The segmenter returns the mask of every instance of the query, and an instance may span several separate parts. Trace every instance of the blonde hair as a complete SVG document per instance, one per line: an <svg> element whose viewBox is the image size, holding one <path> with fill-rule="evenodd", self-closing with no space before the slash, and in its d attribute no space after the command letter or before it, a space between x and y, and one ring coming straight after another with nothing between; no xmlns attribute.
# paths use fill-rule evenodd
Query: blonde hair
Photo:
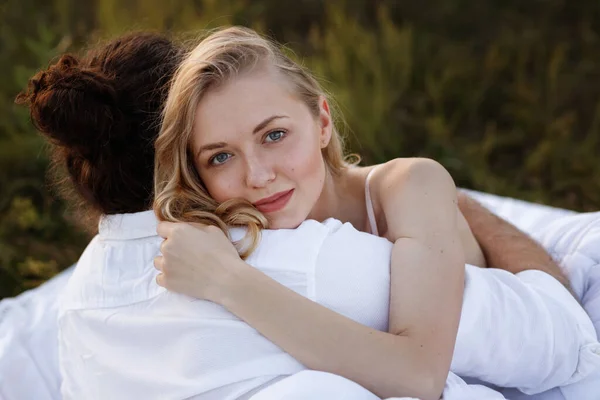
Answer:
<svg viewBox="0 0 600 400"><path fill-rule="evenodd" d="M273 67L290 82L295 93L316 118L320 112L320 98L327 95L310 72L285 55L279 46L250 29L241 27L233 27L218 30L209 35L187 55L174 75L164 109L161 131L156 142L155 183L155 194L154 209L159 219L176 222L198 222L218 226L227 234L227 226L244 226L248 228L244 247L236 243L241 256L246 258L258 244L261 229L268 228L268 220L250 202L240 199L234 199L218 204L207 192L194 166L191 148L191 138L197 106L207 92L256 67L265 64ZM322 152L327 168L332 174L337 175L350 164L345 161L342 137L333 125L331 141Z"/></svg>

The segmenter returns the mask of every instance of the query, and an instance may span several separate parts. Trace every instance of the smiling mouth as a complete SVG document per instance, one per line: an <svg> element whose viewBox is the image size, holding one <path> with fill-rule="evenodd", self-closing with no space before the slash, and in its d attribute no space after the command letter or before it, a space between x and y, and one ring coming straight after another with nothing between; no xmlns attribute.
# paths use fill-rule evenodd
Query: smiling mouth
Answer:
<svg viewBox="0 0 600 400"><path fill-rule="evenodd" d="M258 202L254 203L254 205L260 212L265 213L270 213L278 211L284 208L287 204L291 198L295 190L293 189L287 191L281 192L267 198L259 200Z"/></svg>

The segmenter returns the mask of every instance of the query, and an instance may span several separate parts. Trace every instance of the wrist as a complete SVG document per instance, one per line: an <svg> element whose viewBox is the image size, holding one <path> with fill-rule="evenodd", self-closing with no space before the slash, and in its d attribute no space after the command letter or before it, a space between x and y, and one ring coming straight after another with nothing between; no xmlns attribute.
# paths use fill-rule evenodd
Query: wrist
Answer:
<svg viewBox="0 0 600 400"><path fill-rule="evenodd" d="M261 273L253 267L240 259L233 262L221 279L221 283L213 295L214 299L213 301L223 306L228 309L234 308L236 303L243 301L243 296L248 293L248 289L258 286L258 280Z"/></svg>
<svg viewBox="0 0 600 400"><path fill-rule="evenodd" d="M571 294L574 294L571 287L570 282L568 278L558 266L538 265L540 266L535 266L529 269L536 269L546 273L551 276L555 279L571 292Z"/></svg>
<svg viewBox="0 0 600 400"><path fill-rule="evenodd" d="M557 271L553 268L549 268L543 265L537 265L529 268L525 268L519 271L518 273L529 271L537 271L542 272L551 277L558 282L569 291L569 292L575 299L579 301L577 296L573 290L570 283L569 279L561 271Z"/></svg>

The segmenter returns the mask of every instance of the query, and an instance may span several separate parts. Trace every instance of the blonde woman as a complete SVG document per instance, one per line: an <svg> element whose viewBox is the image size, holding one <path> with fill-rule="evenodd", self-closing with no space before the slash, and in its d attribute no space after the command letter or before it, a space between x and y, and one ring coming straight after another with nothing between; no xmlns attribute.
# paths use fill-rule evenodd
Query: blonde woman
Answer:
<svg viewBox="0 0 600 400"><path fill-rule="evenodd" d="M277 46L248 29L232 28L214 32L190 53L174 77L164 111L162 129L156 143L155 212L164 221L157 230L166 239L161 248L163 256L155 258L158 284L168 289L223 305L309 368L335 373L357 382L382 397L411 396L426 399L439 399L451 364L461 311L466 263L485 267L483 253L457 205L457 192L452 178L440 164L428 159L397 159L378 166L360 167L346 161L329 99L309 72L284 55ZM356 229L377 235L392 242L388 333L370 329L295 294L244 263L237 254L247 257L257 246L261 228L288 229L299 227L306 219L324 221L331 218L352 224ZM535 266L561 278L556 266L537 249L520 257L538 256ZM239 242L237 252L226 237L228 225L248 227L246 239ZM533 268L522 258L513 272ZM172 222L197 222L199 229ZM353 279L342 275L336 279Z"/></svg>

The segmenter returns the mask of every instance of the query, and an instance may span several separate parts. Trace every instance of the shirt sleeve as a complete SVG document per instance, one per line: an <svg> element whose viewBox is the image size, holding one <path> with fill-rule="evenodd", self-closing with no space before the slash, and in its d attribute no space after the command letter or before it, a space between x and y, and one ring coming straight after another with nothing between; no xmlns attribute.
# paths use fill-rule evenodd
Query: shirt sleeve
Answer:
<svg viewBox="0 0 600 400"><path fill-rule="evenodd" d="M578 303L560 283L544 272L529 270L515 275L503 270L478 268L467 264L463 306L451 370L458 375L477 379L503 387L515 387L527 394L539 393L552 388L577 382L600 368L600 345L597 341L594 328L588 316Z"/></svg>

